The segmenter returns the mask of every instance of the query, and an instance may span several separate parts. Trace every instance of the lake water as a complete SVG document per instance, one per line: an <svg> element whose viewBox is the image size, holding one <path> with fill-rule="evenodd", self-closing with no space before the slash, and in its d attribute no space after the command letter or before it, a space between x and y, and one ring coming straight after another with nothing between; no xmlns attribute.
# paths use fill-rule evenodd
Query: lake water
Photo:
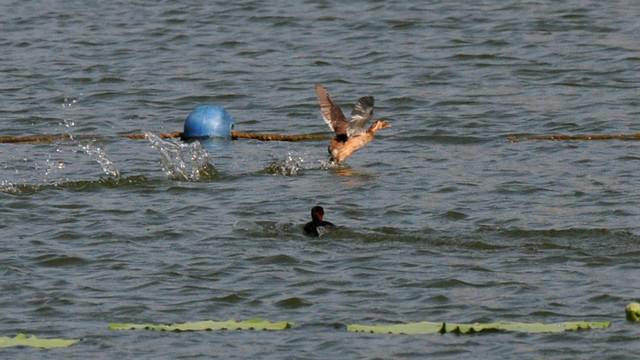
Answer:
<svg viewBox="0 0 640 360"><path fill-rule="evenodd" d="M73 140L0 145L0 201L1 337L23 332L37 336L82 339L81 343L62 349L7 348L0 352L7 358L115 359L157 359L262 358L266 359L403 358L631 359L640 356L640 327L624 320L624 306L640 298L640 142L631 140L585 141L508 141L509 136L637 133L640 113L640 4L624 1L351 1L262 2L84 1L7 1L0 5L0 107L2 136L71 135ZM313 84L321 81L347 114L358 97L374 95L377 115L392 124L342 166L328 164L327 141L265 142L245 139L186 144L157 138L155 134L181 131L186 115L200 104L217 104L232 114L241 133L331 134L320 117ZM352 333L345 326L433 321L468 323L502 321L551 323L576 320L612 321L608 329L548 334L498 333L407 336ZM109 322L166 324L202 320L250 319L255 317L296 323L282 332L220 331L170 333L109 330ZM305 237L301 230L313 205L324 206L326 219L340 226L318 240ZM149 140L129 140L115 135L146 133Z"/></svg>

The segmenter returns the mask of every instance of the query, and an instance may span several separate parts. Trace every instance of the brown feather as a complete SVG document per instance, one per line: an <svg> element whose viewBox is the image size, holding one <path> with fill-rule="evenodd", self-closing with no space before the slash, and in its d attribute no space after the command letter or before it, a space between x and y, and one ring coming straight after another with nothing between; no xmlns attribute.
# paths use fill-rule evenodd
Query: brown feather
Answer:
<svg viewBox="0 0 640 360"><path fill-rule="evenodd" d="M346 119L342 111L333 101L328 93L322 85L319 82L316 86L316 94L321 106L321 113L324 120L337 135L346 135L349 127L349 123Z"/></svg>
<svg viewBox="0 0 640 360"><path fill-rule="evenodd" d="M381 120L376 120L366 132L360 135L349 137L346 142L340 141L338 139L334 138L331 142L328 149L333 161L339 163L343 162L356 151L363 147L373 140L376 131L392 126Z"/></svg>

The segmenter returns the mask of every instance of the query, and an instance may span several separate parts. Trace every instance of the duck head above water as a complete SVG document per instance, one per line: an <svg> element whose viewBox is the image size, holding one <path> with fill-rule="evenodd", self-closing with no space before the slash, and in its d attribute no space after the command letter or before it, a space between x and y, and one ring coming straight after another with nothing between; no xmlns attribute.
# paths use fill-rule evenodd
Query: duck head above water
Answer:
<svg viewBox="0 0 640 360"><path fill-rule="evenodd" d="M311 213L312 221L323 221L324 211L324 209L320 206L315 206L311 209Z"/></svg>
<svg viewBox="0 0 640 360"><path fill-rule="evenodd" d="M323 220L324 214L324 209L320 206L314 206L311 210L312 221L308 222L304 227L304 231L306 235L317 237L321 236L327 232L327 231L332 228L336 226L329 222Z"/></svg>

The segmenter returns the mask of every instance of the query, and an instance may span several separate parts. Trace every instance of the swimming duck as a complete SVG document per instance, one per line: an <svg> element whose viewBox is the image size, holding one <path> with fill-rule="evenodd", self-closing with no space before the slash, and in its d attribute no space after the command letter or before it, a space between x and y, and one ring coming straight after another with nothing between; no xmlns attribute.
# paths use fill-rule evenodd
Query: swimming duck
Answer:
<svg viewBox="0 0 640 360"><path fill-rule="evenodd" d="M321 236L327 232L327 228L332 228L336 226L328 221L323 221L324 211L321 206L314 206L311 210L312 221L308 222L304 227L304 231L307 235L317 237Z"/></svg>
<svg viewBox="0 0 640 360"><path fill-rule="evenodd" d="M315 85L317 97L320 103L322 116L324 120L335 133L335 135L330 144L328 149L332 161L339 163L343 162L357 150L361 148L373 140L375 132L384 128L392 126L383 120L377 120L365 132L365 125L372 118L374 107L374 98L370 96L361 97L356 103L351 113L351 122L348 122L340 108L335 104L328 93L322 85L319 83Z"/></svg>

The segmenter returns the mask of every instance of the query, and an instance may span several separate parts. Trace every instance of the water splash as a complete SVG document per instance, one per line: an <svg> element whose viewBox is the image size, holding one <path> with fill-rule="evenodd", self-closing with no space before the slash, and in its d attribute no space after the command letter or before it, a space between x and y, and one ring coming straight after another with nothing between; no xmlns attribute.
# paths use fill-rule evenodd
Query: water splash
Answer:
<svg viewBox="0 0 640 360"><path fill-rule="evenodd" d="M145 184L151 181L144 176L138 175L137 176L101 178L96 180L62 180L50 182L31 184L27 182L16 182L8 180L4 180L0 181L0 192L15 195L30 195L51 189L65 189L73 191L84 191L91 188L110 187L108 188L127 186L135 186L139 184Z"/></svg>
<svg viewBox="0 0 640 360"><path fill-rule="evenodd" d="M4 193L15 195L16 195L20 194L20 190L18 186L10 181L6 179L5 179L0 182L0 191Z"/></svg>
<svg viewBox="0 0 640 360"><path fill-rule="evenodd" d="M120 175L119 171L112 160L108 156L104 149L101 147L93 144L90 142L85 144L79 144L79 146L87 155L100 164L105 174L117 177L121 176Z"/></svg>
<svg viewBox="0 0 640 360"><path fill-rule="evenodd" d="M268 174L276 175L293 176L297 175L302 168L302 164L306 161L303 157L295 157L290 153L288 153L286 158L282 160L278 160L267 167L264 171Z"/></svg>
<svg viewBox="0 0 640 360"><path fill-rule="evenodd" d="M76 124L72 117L65 117L63 121L59 124L64 127L63 128L64 133L69 136L73 141L74 137L73 131ZM78 98L71 98L65 97L62 104L62 108L68 111L73 111L72 107L74 107L79 102Z"/></svg>
<svg viewBox="0 0 640 360"><path fill-rule="evenodd" d="M71 119L69 118L65 118L62 124L60 125L64 125L67 129L71 129L75 126L75 122Z"/></svg>
<svg viewBox="0 0 640 360"><path fill-rule="evenodd" d="M63 108L68 109L75 105L79 100L77 99L79 98L71 98L65 97L63 101L62 106Z"/></svg>
<svg viewBox="0 0 640 360"><path fill-rule="evenodd" d="M152 147L158 151L161 157L161 165L163 170L167 175L169 179L184 181L204 181L213 179L217 175L217 171L211 161L209 154L199 141L187 143L172 139L164 140L152 133L148 132L145 135L150 142Z"/></svg>
<svg viewBox="0 0 640 360"><path fill-rule="evenodd" d="M45 176L47 176L48 177L58 173L59 171L65 169L66 165L63 161L50 159L51 158L47 158L43 167L44 167L45 171ZM36 164L36 168L37 170L40 166Z"/></svg>
<svg viewBox="0 0 640 360"><path fill-rule="evenodd" d="M339 164L331 160L320 160L320 164L321 168L326 170L337 169L347 168L350 167L346 164Z"/></svg>

